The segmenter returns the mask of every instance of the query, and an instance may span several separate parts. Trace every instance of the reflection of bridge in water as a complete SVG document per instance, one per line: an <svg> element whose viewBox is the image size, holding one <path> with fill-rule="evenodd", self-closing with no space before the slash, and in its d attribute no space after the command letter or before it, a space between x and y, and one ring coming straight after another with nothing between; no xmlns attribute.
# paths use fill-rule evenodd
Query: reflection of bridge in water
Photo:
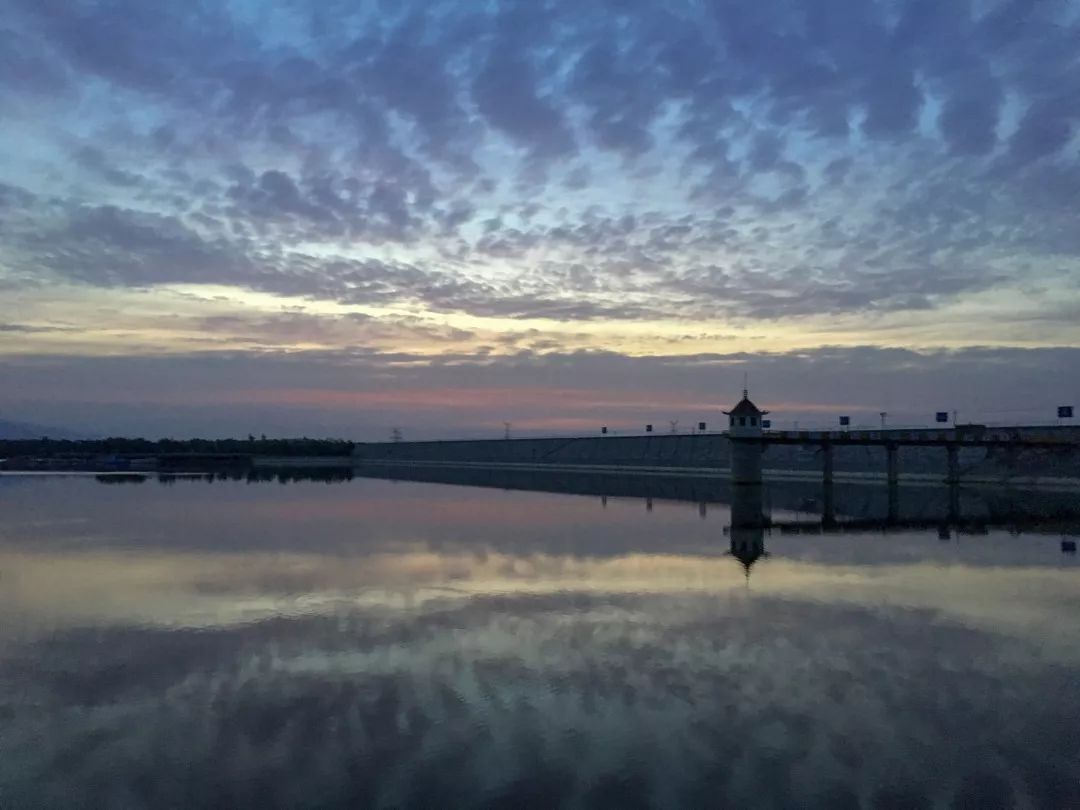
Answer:
<svg viewBox="0 0 1080 810"><path fill-rule="evenodd" d="M355 469L356 477L582 495L599 497L604 504L608 498L640 499L650 511L655 501L693 502L705 517L710 504L730 506L732 551L739 558L763 554L765 532L812 534L860 532L935 531L941 536L957 533L981 534L995 528L1011 532L1080 534L1080 501L1073 493L934 485L889 486L873 482L837 485L808 481L774 481L764 485L735 485L718 478L632 474L508 469L435 467L367 464Z"/></svg>
<svg viewBox="0 0 1080 810"><path fill-rule="evenodd" d="M1013 532L1080 535L1080 501L1073 493L1009 488L961 488L957 483L897 485L871 481L841 485L808 481L772 481L767 484L737 484L715 477L695 477L674 469L669 473L611 472L471 467L383 465L369 463L359 467L322 467L288 466L203 473L138 473L98 475L96 480L108 484L128 484L153 480L165 485L187 480L266 482L286 483L307 481L342 482L366 478L599 497L605 507L610 497L641 500L650 512L655 501L692 502L704 518L711 503L730 507L730 552L748 570L764 555L766 533L822 535L826 534L934 531L944 540L956 534L984 534L993 528ZM1062 538L1062 551L1076 551L1076 539ZM794 517L773 517L777 513L794 513Z"/></svg>

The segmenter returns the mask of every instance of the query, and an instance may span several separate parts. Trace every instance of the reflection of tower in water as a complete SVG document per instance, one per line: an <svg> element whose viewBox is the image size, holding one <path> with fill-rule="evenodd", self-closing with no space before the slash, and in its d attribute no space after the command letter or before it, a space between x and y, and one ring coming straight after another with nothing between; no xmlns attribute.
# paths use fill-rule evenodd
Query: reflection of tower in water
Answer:
<svg viewBox="0 0 1080 810"><path fill-rule="evenodd" d="M769 556L765 550L764 535L769 522L764 513L764 494L762 485L745 485L732 487L730 538L730 554L742 564L748 582L752 566L760 559Z"/></svg>

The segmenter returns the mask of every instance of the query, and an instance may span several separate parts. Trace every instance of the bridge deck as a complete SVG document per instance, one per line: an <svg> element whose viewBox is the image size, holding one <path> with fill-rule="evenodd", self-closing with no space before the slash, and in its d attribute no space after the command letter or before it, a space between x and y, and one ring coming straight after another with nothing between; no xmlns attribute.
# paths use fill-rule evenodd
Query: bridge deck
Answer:
<svg viewBox="0 0 1080 810"><path fill-rule="evenodd" d="M1058 439L1034 437L988 438L962 436L956 437L927 437L895 435L881 436L849 435L842 432L820 431L822 432L771 432L758 437L729 437L733 441L780 445L831 446L926 447L998 447L1022 449L1027 448L1054 448L1075 449L1080 448L1080 439Z"/></svg>

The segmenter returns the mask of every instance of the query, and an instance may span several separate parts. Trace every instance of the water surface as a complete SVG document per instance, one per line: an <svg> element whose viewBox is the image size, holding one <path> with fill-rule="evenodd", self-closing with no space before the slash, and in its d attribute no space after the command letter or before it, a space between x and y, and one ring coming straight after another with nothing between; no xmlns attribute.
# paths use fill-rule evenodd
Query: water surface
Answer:
<svg viewBox="0 0 1080 810"><path fill-rule="evenodd" d="M2 476L0 488L0 807L1080 807L1080 566L1060 543L1075 526L1067 495L1048 500L1044 527L1008 517L1038 500L1024 494L964 493L964 510L984 524L924 531L948 493L905 489L899 506L920 528L808 534L822 507L811 492L768 489L750 506L772 518L773 529L739 525L740 504L718 483L556 477L506 480L507 490L359 477L340 481L124 480L108 483L89 477ZM838 521L855 520L886 507L879 491L837 491Z"/></svg>

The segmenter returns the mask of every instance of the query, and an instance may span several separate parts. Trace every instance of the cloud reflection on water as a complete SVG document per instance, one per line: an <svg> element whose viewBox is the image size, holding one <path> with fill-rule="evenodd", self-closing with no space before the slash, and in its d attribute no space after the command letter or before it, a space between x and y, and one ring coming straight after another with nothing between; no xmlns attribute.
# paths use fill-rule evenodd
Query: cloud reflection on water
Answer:
<svg viewBox="0 0 1080 810"><path fill-rule="evenodd" d="M927 610L882 609L781 598L732 590L725 594L520 593L431 602L421 611L343 611L275 618L202 630L117 625L65 631L14 650L4 668L4 680L40 708L36 714L13 712L4 758L26 775L40 775L55 800L77 794L110 802L129 793L148 804L201 803L222 793L236 806L342 803L364 796L369 806L425 806L441 792L470 807L492 799L545 801L561 791L580 799L636 784L652 801L700 806L710 794L738 805L789 805L798 797L822 807L893 791L918 804L989 784L1031 795L1039 806L1060 806L1074 796L1069 778L1076 761L1078 705L1068 697L1078 668L1040 660L1025 641L964 625ZM40 740L43 715L58 732Z"/></svg>
<svg viewBox="0 0 1080 810"><path fill-rule="evenodd" d="M233 484L94 489L90 482L41 482L9 506L0 540L0 719L0 793L14 806L317 806L859 806L1069 806L1078 796L1080 635L1075 625L1076 571L1050 543L996 534L951 545L917 535L768 538L774 555L756 567L748 587L721 531L726 512L715 508L705 522L682 505L612 502L605 511L591 499L368 482L359 488L255 487ZM523 522L519 537L483 517L497 511L527 516L542 506L548 517L537 532ZM281 525L294 500L302 517ZM217 547L195 531L214 526ZM46 501L55 523L40 519Z"/></svg>

